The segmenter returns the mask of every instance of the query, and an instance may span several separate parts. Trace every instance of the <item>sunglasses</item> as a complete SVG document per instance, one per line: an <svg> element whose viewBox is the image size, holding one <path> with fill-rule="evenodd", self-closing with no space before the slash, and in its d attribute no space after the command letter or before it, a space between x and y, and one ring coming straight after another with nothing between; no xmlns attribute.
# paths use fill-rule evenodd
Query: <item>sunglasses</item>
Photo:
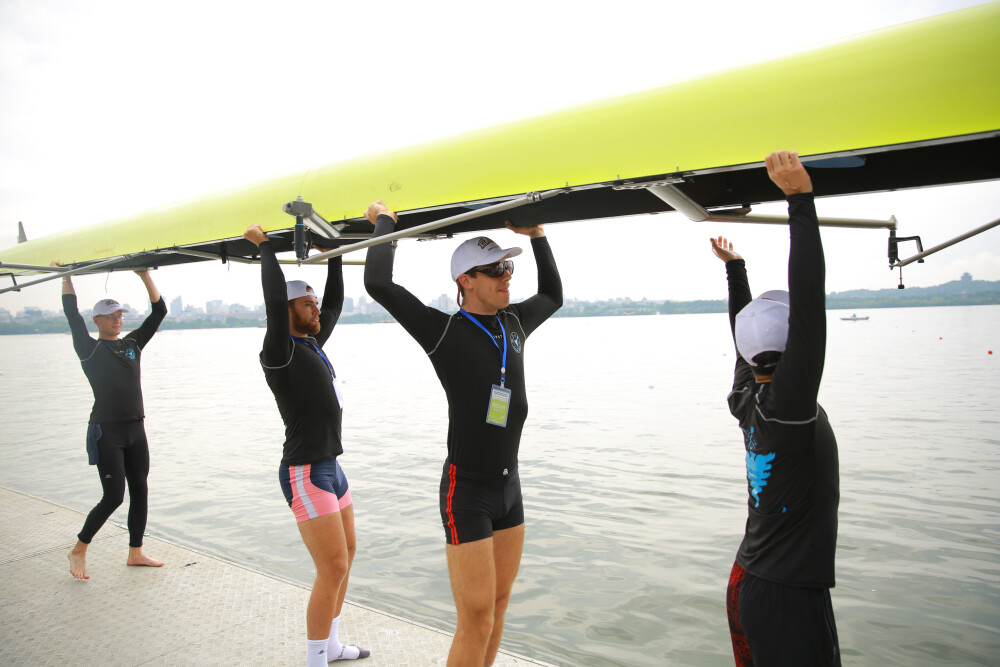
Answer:
<svg viewBox="0 0 1000 667"><path fill-rule="evenodd" d="M123 321L123 314L119 314L109 315L102 315L98 316L109 320L116 321Z"/></svg>
<svg viewBox="0 0 1000 667"><path fill-rule="evenodd" d="M514 264L513 260L505 260L500 262L482 267L473 268L466 272L467 274L480 273L492 278L501 278L506 271L512 275L514 271Z"/></svg>

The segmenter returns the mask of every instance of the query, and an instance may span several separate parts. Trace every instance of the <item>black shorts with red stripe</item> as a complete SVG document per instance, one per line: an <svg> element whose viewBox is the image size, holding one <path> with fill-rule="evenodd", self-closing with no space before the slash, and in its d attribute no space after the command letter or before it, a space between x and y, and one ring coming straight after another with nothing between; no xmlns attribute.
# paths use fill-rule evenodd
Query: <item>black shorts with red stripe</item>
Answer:
<svg viewBox="0 0 1000 667"><path fill-rule="evenodd" d="M489 538L496 531L515 527L524 523L523 503L518 472L514 469L501 476L494 476L472 473L459 469L446 460L440 486L440 512L448 544L455 545Z"/></svg>
<svg viewBox="0 0 1000 667"><path fill-rule="evenodd" d="M841 667L839 643L829 589L789 586L767 581L746 572L738 562L734 562L727 590L727 610L736 667L786 666L793 667L805 665Z"/></svg>

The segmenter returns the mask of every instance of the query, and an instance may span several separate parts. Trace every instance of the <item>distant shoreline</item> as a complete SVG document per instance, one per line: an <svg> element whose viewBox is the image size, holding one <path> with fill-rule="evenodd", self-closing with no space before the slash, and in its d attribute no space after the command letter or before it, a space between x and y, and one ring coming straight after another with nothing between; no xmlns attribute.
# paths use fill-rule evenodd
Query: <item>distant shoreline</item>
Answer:
<svg viewBox="0 0 1000 667"><path fill-rule="evenodd" d="M941 286L900 290L860 291L829 294L826 299L826 309L860 311L891 308L991 305L1000 305L1000 281L955 281ZM570 300L552 317L601 317L720 313L728 312L727 300L671 301L634 301L620 300L589 302ZM263 328L265 320L240 319L220 320L170 318L170 314L160 325L160 330L178 330L232 328ZM39 318L31 320L0 323L0 335L20 335L70 332L65 316ZM352 314L342 316L338 324L390 323L395 321L387 314ZM123 329L137 328L142 319L125 321ZM88 319L91 331L97 332Z"/></svg>

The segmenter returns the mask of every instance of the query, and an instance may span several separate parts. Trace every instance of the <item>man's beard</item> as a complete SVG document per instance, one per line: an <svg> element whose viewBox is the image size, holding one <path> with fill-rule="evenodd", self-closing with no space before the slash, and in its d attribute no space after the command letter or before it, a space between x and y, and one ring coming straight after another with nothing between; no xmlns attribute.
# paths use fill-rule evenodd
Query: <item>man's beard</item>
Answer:
<svg viewBox="0 0 1000 667"><path fill-rule="evenodd" d="M303 318L295 317L294 325L296 330L312 335L319 333L321 327L319 321L313 321L312 318Z"/></svg>

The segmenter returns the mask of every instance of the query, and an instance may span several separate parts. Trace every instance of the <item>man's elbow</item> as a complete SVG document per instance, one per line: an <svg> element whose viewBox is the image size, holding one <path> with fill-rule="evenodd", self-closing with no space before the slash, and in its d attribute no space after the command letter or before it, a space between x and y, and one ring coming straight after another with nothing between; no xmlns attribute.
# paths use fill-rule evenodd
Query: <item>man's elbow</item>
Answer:
<svg viewBox="0 0 1000 667"><path fill-rule="evenodd" d="M367 293L379 303L387 290L387 283L374 273L366 272L364 278L364 286Z"/></svg>

